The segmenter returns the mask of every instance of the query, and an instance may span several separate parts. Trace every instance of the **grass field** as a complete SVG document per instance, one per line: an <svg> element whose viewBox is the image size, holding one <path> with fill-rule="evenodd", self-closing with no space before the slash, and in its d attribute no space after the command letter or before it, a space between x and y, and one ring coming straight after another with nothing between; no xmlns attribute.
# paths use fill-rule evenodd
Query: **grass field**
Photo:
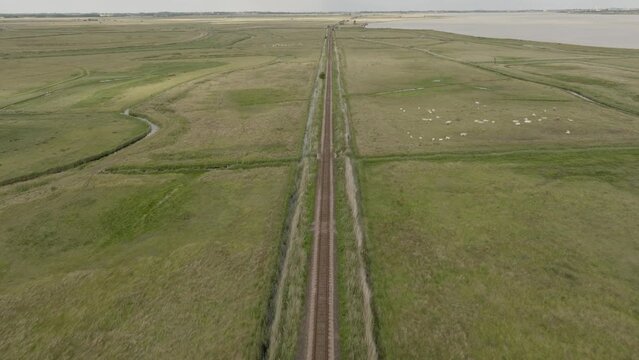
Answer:
<svg viewBox="0 0 639 360"><path fill-rule="evenodd" d="M273 300L291 208L290 199L296 187L309 106L325 31L326 18L306 18L291 22L276 18L216 18L162 20L147 18L108 18L96 23L79 20L8 20L0 22L0 175L0 181L31 173L33 179L0 187L0 351L3 358L219 358L257 358L265 356L269 341ZM293 357L304 298L286 300L286 312L279 354ZM297 271L288 290L300 293L304 291L304 257L310 226L307 220L302 220L291 271ZM149 125L121 113L128 108L132 115L148 119L160 128L157 133L96 161L65 167L82 159L89 159L147 133ZM312 206L304 199L300 206L306 219Z"/></svg>
<svg viewBox="0 0 639 360"><path fill-rule="evenodd" d="M98 153L114 148L132 138L145 134L147 130L146 124L136 120L127 118L119 114L103 113L90 114L54 115L50 116L39 114L17 114L0 117L0 181L6 180L46 170L53 167L62 166Z"/></svg>
<svg viewBox="0 0 639 360"><path fill-rule="evenodd" d="M639 175L638 151L580 151L573 154L525 155L496 159L416 161L366 164L363 182L364 203L370 235L369 254L379 326L380 347L388 358L466 358L629 358L638 351L639 320L637 316L639 252L634 234L639 230L633 214L639 209L638 179Z"/></svg>
<svg viewBox="0 0 639 360"><path fill-rule="evenodd" d="M346 31L341 35L345 56L344 69L358 151L363 156L468 150L472 148L490 150L535 147L602 145L613 143L632 143L638 138L639 124L633 116L587 102L563 90L512 78L473 66L442 58L414 49L398 47L402 43L409 44L414 33L405 34L406 39L390 42L377 31ZM425 40L420 38L413 46L419 48ZM375 34L380 34L381 39L374 39Z"/></svg>
<svg viewBox="0 0 639 360"><path fill-rule="evenodd" d="M618 50L478 38L427 31L378 30L344 27L338 33L341 61L362 198L361 204L366 226L366 264L372 287L377 342L381 357L390 359L451 358L632 358L639 349L639 319L637 312L639 289L635 212L639 206L637 99L633 98L638 52L633 50ZM344 358L356 359L362 351L361 299L342 298L342 346ZM353 244L340 247L340 267L352 273ZM356 298L355 274L342 273L342 293ZM346 241L352 241L347 223L341 230Z"/></svg>
<svg viewBox="0 0 639 360"><path fill-rule="evenodd" d="M2 358L248 358L295 359L304 313L308 256L313 232L316 157L324 84L317 76L322 67L326 26L342 19L338 16L263 16L250 17L104 18L91 22L80 19L0 19L0 214L0 353ZM639 144L638 51L478 38L428 31L367 29L349 25L336 30L339 71L334 81L337 274L340 356L345 359L365 359L372 349L366 326L382 359L455 358L633 358L639 351L639 249L636 238L639 203ZM372 319L365 314L366 299L361 273L372 287ZM160 129L148 138L149 125L134 117L147 119ZM357 224L363 223L363 247L358 246Z"/></svg>
<svg viewBox="0 0 639 360"><path fill-rule="evenodd" d="M207 161L226 161L291 158L298 154L301 148L310 88L318 52L304 62L263 62L255 67L197 81L197 86L178 88L139 110L153 117L158 112L167 112L182 119L185 125L180 131L180 137L172 143L148 154L148 160L151 164L188 163ZM174 93L179 95L166 101ZM281 75L291 74L290 79Z"/></svg>
<svg viewBox="0 0 639 360"><path fill-rule="evenodd" d="M25 202L1 208L0 257L0 325L0 350L6 358L72 357L77 358L129 357L150 358L200 357L226 354L230 358L253 358L258 356L264 332L265 310L271 290L272 274L277 258L277 246L283 221L290 174L288 167L230 172L221 171L198 175L135 177L115 175L102 176L90 190L58 188L50 194L37 199L26 197Z"/></svg>

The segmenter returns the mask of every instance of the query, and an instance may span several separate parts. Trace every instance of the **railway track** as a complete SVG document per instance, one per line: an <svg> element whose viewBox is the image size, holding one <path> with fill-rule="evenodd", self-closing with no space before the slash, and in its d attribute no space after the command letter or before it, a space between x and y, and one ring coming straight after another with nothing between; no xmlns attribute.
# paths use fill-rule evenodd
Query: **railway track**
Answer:
<svg viewBox="0 0 639 360"><path fill-rule="evenodd" d="M337 358L336 324L335 309L335 255L334 234L333 153L333 126L332 99L333 27L327 31L327 54L324 111L322 127L321 144L316 199L314 240L309 281L309 294L308 298L305 347L302 358L308 360L331 360Z"/></svg>

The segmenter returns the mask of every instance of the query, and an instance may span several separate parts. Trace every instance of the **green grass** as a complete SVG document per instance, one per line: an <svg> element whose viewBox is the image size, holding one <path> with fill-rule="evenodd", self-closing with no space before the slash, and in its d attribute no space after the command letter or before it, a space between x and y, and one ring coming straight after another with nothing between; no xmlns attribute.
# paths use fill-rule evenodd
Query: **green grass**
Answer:
<svg viewBox="0 0 639 360"><path fill-rule="evenodd" d="M334 133L333 148L335 153L343 155L336 159L334 172L335 182L335 232L337 271L339 342L340 357L344 359L360 359L368 357L368 349L365 330L366 322L363 307L364 303L360 277L361 266L356 237L354 221L348 199L346 184L346 156L352 156L351 145L345 137L347 130L352 131L352 129L346 129L346 121L345 116L351 116L342 111L342 101L339 84L341 72L339 72L337 60L336 58L334 64L333 95Z"/></svg>
<svg viewBox="0 0 639 360"><path fill-rule="evenodd" d="M19 183L0 186L0 352L5 358L256 358L266 356L273 300L293 188L293 166L300 158L311 89L327 20L291 21L285 19L209 17L205 22L189 20L169 21L146 18L102 19L97 23L68 20L0 20L0 79L0 177L27 174ZM285 287L279 355L293 358L304 307L305 275L313 197L307 195L301 204L303 214L292 258L291 283ZM148 130L145 124L119 114L129 107L136 116L147 118L161 128L156 134L103 158L99 155Z"/></svg>
<svg viewBox="0 0 639 360"><path fill-rule="evenodd" d="M105 113L93 113L95 114L43 115L22 114L18 115L0 115L0 182L33 174L43 172L77 162L94 155L109 151L130 140L145 134L148 126L138 120L127 118L121 115Z"/></svg>
<svg viewBox="0 0 639 360"><path fill-rule="evenodd" d="M314 219L317 167L317 161L314 155L318 150L323 108L322 92L324 85L323 79L316 78L311 92L307 115L306 131L304 135L307 143L302 145L302 157L299 162L296 177L296 187L289 205L289 216L283 236L286 249L282 249L282 263L280 269L278 285L272 301L272 314L270 340L266 358L271 359L295 359L301 350L298 345L303 332L302 326L306 311L306 293L308 289L308 269L314 233L312 224ZM325 48L322 48L314 73L325 66Z"/></svg>
<svg viewBox="0 0 639 360"><path fill-rule="evenodd" d="M639 229L633 215L639 208L639 161L635 90L636 51L603 49L468 37L429 31L378 30L342 28L338 32L341 66L345 82L361 183L362 203L366 226L366 253L372 286L377 342L382 358L396 359L447 358L631 358L639 349L639 305L638 250L634 235ZM345 358L357 358L364 340L353 272L354 251L343 203L336 199L340 245L340 330ZM566 92L570 89L595 100L595 105Z"/></svg>
<svg viewBox="0 0 639 360"><path fill-rule="evenodd" d="M375 38L383 36L381 31L342 30L338 33L343 51L343 65L358 153L363 156L379 156L391 154L412 154L475 150L505 149L538 147L585 146L635 143L639 130L639 122L636 117L579 99L562 89L514 78L475 66L465 60L454 61L435 56L419 50L419 45L411 45L410 40L423 41L412 32L406 32L405 44ZM434 46L433 51L447 53ZM606 98L596 99L605 103ZM481 47L477 45L476 50L481 52ZM464 46L460 40L457 47Z"/></svg>
<svg viewBox="0 0 639 360"><path fill-rule="evenodd" d="M147 85L159 84L165 81L173 80L169 78L196 72L201 75L201 70L207 70L225 65L226 64L218 61L211 61L209 62L175 62L147 63L134 70L123 73L104 74L100 76L107 78L99 81L102 89L92 90L96 87L95 80L77 90L85 92L95 91L91 96L73 104L73 108L95 108L113 101L117 96L133 87L140 87ZM117 80L112 84L112 79ZM119 82L118 79L124 79Z"/></svg>
<svg viewBox="0 0 639 360"><path fill-rule="evenodd" d="M336 17L229 17L197 19L108 18L95 23L72 20L0 20L0 182L23 175L19 183L0 186L0 353L7 358L294 358L302 325L307 259L312 236L315 163L313 151L305 155L310 177L295 182L294 166L300 158L310 99L326 25L339 21ZM635 215L639 209L638 96L636 51L474 38L430 31L374 30L346 26L338 31L341 67L351 119L353 161L360 166L362 204L367 228L365 264L370 271L378 346L384 358L630 358L639 351L638 273ZM338 242L338 267L340 354L345 358L361 358L366 350L357 250L344 187L343 156L352 152L343 142L342 120L336 114L336 238ZM289 234L287 224L297 208L301 217L292 239L287 281L282 286L280 321L268 350L276 284ZM145 124L119 115L126 108L161 126L158 134L101 157L146 132ZM312 124L311 149L316 149L319 121ZM568 93L569 89L599 102L593 105ZM297 185L306 190L297 203L291 200Z"/></svg>
<svg viewBox="0 0 639 360"><path fill-rule="evenodd" d="M263 88L259 89L248 89L236 90L229 92L229 96L232 101L238 105L244 107L248 106L282 102L288 100L289 102L292 97L290 94L283 90L275 88Z"/></svg>
<svg viewBox="0 0 639 360"><path fill-rule="evenodd" d="M80 189L58 189L34 199L27 197L21 203L1 208L0 253L0 310L0 351L8 358L72 357L93 358L115 357L162 358L204 357L224 354L231 358L249 358L258 356L263 337L266 305L270 294L290 175L288 167L210 173L199 175L124 177L120 175L104 175L89 193Z"/></svg>
<svg viewBox="0 0 639 360"><path fill-rule="evenodd" d="M150 166L179 163L188 164L207 162L246 162L288 159L299 155L304 132L309 90L312 85L317 49L298 61L270 63L260 63L217 76L207 77L178 87L141 106L140 111L170 127L176 126L174 118L182 118L184 126L172 143L150 151L135 161L135 165ZM313 55L313 62L309 59Z"/></svg>
<svg viewBox="0 0 639 360"><path fill-rule="evenodd" d="M508 161L473 160L380 162L365 166L363 181L364 202L369 238L368 244L381 351L387 358L496 358L627 358L638 351L639 321L637 312L639 293L639 252L634 235L639 229L633 215L639 208L637 185L639 166L637 154L611 151L601 154L578 153L560 156L510 157Z"/></svg>
<svg viewBox="0 0 639 360"><path fill-rule="evenodd" d="M613 106L637 114L639 110L639 103L631 96L638 91L636 71L639 65L637 61L638 50L629 49L613 49L520 41L478 38L427 31L415 31L411 32L398 32L402 35L394 43L398 45L430 50L442 55L521 78L573 90ZM440 43L432 44L433 39L441 39Z"/></svg>
<svg viewBox="0 0 639 360"><path fill-rule="evenodd" d="M337 256L338 268L338 297L340 349L340 356L345 359L358 359L365 358L367 353L367 347L365 335L365 321L362 308L363 298L359 275L360 267L359 260L357 256L358 251L354 231L353 221L344 186L344 165L341 161L336 164L337 168L335 175L337 182L335 190L335 207Z"/></svg>

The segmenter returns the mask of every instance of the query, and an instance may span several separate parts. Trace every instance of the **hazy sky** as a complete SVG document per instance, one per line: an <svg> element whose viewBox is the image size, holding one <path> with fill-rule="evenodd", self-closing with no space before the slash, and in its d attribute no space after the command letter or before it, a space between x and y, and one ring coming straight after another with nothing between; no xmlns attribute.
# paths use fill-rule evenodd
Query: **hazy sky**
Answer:
<svg viewBox="0 0 639 360"><path fill-rule="evenodd" d="M252 10L261 11L349 11L368 10L372 11L397 10L459 10L482 9L543 9L578 8L639 7L639 0L0 0L0 13L27 12L123 12L166 11L248 11Z"/></svg>

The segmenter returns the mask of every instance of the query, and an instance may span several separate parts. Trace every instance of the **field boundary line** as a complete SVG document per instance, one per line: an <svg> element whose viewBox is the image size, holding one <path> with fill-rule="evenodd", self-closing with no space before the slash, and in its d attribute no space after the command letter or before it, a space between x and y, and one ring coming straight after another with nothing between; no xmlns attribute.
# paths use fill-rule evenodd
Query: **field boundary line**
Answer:
<svg viewBox="0 0 639 360"><path fill-rule="evenodd" d="M297 158L282 158L278 159L257 160L249 161L238 161L182 164L178 163L157 165L130 165L114 166L101 171L104 173L130 175L145 175L171 173L195 173L216 170L234 170L258 168L275 167L287 166L295 162Z"/></svg>
<svg viewBox="0 0 639 360"><path fill-rule="evenodd" d="M531 150L523 149L519 150L491 151L480 152L474 151L435 153L407 154L395 154L376 156L365 156L357 159L366 163L379 163L401 161L417 161L421 160L430 161L471 161L484 159L514 156L534 156L557 155L573 153L604 152L632 152L639 151L639 146L635 145L623 145L621 146L603 146L581 147L575 147L540 149Z"/></svg>

